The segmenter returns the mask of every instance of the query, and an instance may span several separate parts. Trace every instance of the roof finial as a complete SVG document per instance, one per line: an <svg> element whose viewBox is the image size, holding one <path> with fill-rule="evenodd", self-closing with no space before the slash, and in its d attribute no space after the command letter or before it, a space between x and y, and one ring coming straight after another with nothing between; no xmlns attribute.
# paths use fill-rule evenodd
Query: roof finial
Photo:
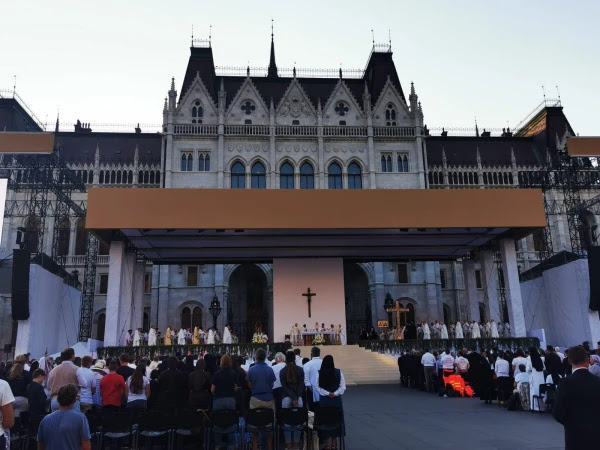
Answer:
<svg viewBox="0 0 600 450"><path fill-rule="evenodd" d="M391 36L391 29L388 29L388 35L389 47L390 52L391 50L392 43Z"/></svg>
<svg viewBox="0 0 600 450"><path fill-rule="evenodd" d="M58 133L59 131L59 119L60 111L58 108L57 115L57 116L55 128L55 133Z"/></svg>
<svg viewBox="0 0 600 450"><path fill-rule="evenodd" d="M209 47L212 47L212 25L213 24L209 25Z"/></svg>
<svg viewBox="0 0 600 450"><path fill-rule="evenodd" d="M544 101L544 105L546 105L546 99L545 88L542 84L541 88L542 86L543 97Z"/></svg>
<svg viewBox="0 0 600 450"><path fill-rule="evenodd" d="M475 115L475 125L476 137L480 137L479 131L478 129L478 125L477 120Z"/></svg>
<svg viewBox="0 0 600 450"><path fill-rule="evenodd" d="M561 105L561 98L558 86L554 86L556 87L558 97L559 105Z"/></svg>
<svg viewBox="0 0 600 450"><path fill-rule="evenodd" d="M191 40L191 45L193 48L194 36L194 32L193 23L192 25Z"/></svg>
<svg viewBox="0 0 600 450"><path fill-rule="evenodd" d="M174 91L175 89L174 77L172 77L171 90Z"/></svg>
<svg viewBox="0 0 600 450"><path fill-rule="evenodd" d="M339 74L339 78L342 79L342 65L340 62Z"/></svg>
<svg viewBox="0 0 600 450"><path fill-rule="evenodd" d="M251 76L250 75L250 67L248 63L247 70L247 77Z"/></svg>
<svg viewBox="0 0 600 450"><path fill-rule="evenodd" d="M372 42L374 48L375 45L375 40L374 29L371 29L372 35Z"/></svg>
<svg viewBox="0 0 600 450"><path fill-rule="evenodd" d="M271 25L272 29L271 38L272 36L270 55L270 59L267 76L270 78L276 78L278 77L277 68L275 60L274 39L274 27L273 23L274 21L275 20L271 19L272 24Z"/></svg>
<svg viewBox="0 0 600 450"><path fill-rule="evenodd" d="M296 78L296 67L294 63L293 72L293 78Z"/></svg>

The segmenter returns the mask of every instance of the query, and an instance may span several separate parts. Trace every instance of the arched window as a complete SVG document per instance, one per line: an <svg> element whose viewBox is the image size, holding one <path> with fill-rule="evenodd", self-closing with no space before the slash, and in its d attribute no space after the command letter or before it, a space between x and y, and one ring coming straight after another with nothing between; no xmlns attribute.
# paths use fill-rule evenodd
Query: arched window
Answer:
<svg viewBox="0 0 600 450"><path fill-rule="evenodd" d="M130 170L128 173L128 184L132 184L133 182L133 172Z"/></svg>
<svg viewBox="0 0 600 450"><path fill-rule="evenodd" d="M110 183L113 184L115 183L116 179L116 173L113 169L113 171L111 171Z"/></svg>
<svg viewBox="0 0 600 450"><path fill-rule="evenodd" d="M210 155L205 155L205 163L204 170L206 171L210 171Z"/></svg>
<svg viewBox="0 0 600 450"><path fill-rule="evenodd" d="M193 311L192 312L191 327L192 331L196 326L200 328L202 327L202 309L199 307L194 307Z"/></svg>
<svg viewBox="0 0 600 450"><path fill-rule="evenodd" d="M251 188L256 189L266 189L266 172L265 167L262 162L257 162L252 165L251 171Z"/></svg>
<svg viewBox="0 0 600 450"><path fill-rule="evenodd" d="M99 174L99 184L104 184L104 171L100 171Z"/></svg>
<svg viewBox="0 0 600 450"><path fill-rule="evenodd" d="M396 126L396 111L394 105L391 103L389 103L386 108L385 114L386 118L386 126Z"/></svg>
<svg viewBox="0 0 600 450"><path fill-rule="evenodd" d="M149 322L149 316L148 312L144 312L143 315L143 325L142 330L145 332L149 331L150 327Z"/></svg>
<svg viewBox="0 0 600 450"><path fill-rule="evenodd" d="M138 184L142 184L143 182L143 171L140 170L138 174Z"/></svg>
<svg viewBox="0 0 600 450"><path fill-rule="evenodd" d="M329 165L328 170L328 185L329 189L343 189L342 182L342 172L341 167L338 163L334 162Z"/></svg>
<svg viewBox="0 0 600 450"><path fill-rule="evenodd" d="M308 162L304 162L300 168L300 189L314 189L314 170L312 165Z"/></svg>
<svg viewBox="0 0 600 450"><path fill-rule="evenodd" d="M447 304L443 304L443 309L444 323L449 326L449 325L451 321L451 310L449 306Z"/></svg>
<svg viewBox="0 0 600 450"><path fill-rule="evenodd" d="M181 325L180 327L185 329L191 327L191 323L192 317L191 311L189 307L184 307L181 312Z"/></svg>
<svg viewBox="0 0 600 450"><path fill-rule="evenodd" d="M410 310L406 313L406 318L409 323L411 322L414 323L415 321L415 309L413 304L408 302L406 308Z"/></svg>
<svg viewBox="0 0 600 450"><path fill-rule="evenodd" d="M330 166L327 169L327 180L329 185L329 189L343 189L342 182L342 168L338 163L334 162L328 165Z"/></svg>
<svg viewBox="0 0 600 450"><path fill-rule="evenodd" d="M383 154L381 157L381 171L383 172L387 172L386 159L386 158Z"/></svg>
<svg viewBox="0 0 600 450"><path fill-rule="evenodd" d="M231 189L242 189L246 187L245 172L245 167L239 160L233 164L231 171Z"/></svg>
<svg viewBox="0 0 600 450"><path fill-rule="evenodd" d="M75 251L75 255L85 255L86 253L87 233L85 227L85 219L80 219L77 223L76 232Z"/></svg>
<svg viewBox="0 0 600 450"><path fill-rule="evenodd" d="M91 169L88 173L88 184L93 184L94 180L94 174L92 170Z"/></svg>
<svg viewBox="0 0 600 450"><path fill-rule="evenodd" d="M348 167L348 189L362 189L362 173L359 164L353 161Z"/></svg>
<svg viewBox="0 0 600 450"><path fill-rule="evenodd" d="M392 172L392 162L391 157L389 154L386 159L387 172Z"/></svg>
<svg viewBox="0 0 600 450"><path fill-rule="evenodd" d="M116 182L117 184L121 184L122 179L121 175L121 171L118 171L117 173Z"/></svg>
<svg viewBox="0 0 600 450"><path fill-rule="evenodd" d="M148 184L149 180L149 171L145 171L144 174L144 184Z"/></svg>
<svg viewBox="0 0 600 450"><path fill-rule="evenodd" d="M398 162L397 160L398 166L398 171L401 172L408 172L409 170L408 158L407 155L398 155Z"/></svg>
<svg viewBox="0 0 600 450"><path fill-rule="evenodd" d="M482 322L486 322L486 315L485 306L483 303L479 303L479 311L480 317L479 321Z"/></svg>
<svg viewBox="0 0 600 450"><path fill-rule="evenodd" d="M199 155L199 159L198 161L199 165L198 170L200 171L204 171L205 169L204 167L205 159L203 154L201 154Z"/></svg>
<svg viewBox="0 0 600 450"><path fill-rule="evenodd" d="M187 155L186 153L182 153L181 158L181 171L187 171Z"/></svg>
<svg viewBox="0 0 600 450"><path fill-rule="evenodd" d="M64 256L68 255L69 251L70 237L70 230L71 226L70 221L68 217L62 217L55 226L58 232L58 241L57 256Z"/></svg>
<svg viewBox="0 0 600 450"><path fill-rule="evenodd" d="M280 169L280 189L294 189L294 170L292 165L288 162L284 162Z"/></svg>
<svg viewBox="0 0 600 450"><path fill-rule="evenodd" d="M196 100L193 105L192 110L192 123L197 123L201 124L203 119L203 109L199 100Z"/></svg>
<svg viewBox="0 0 600 450"><path fill-rule="evenodd" d="M434 177L432 172L429 172L428 175L428 181L430 185L434 184Z"/></svg>
<svg viewBox="0 0 600 450"><path fill-rule="evenodd" d="M96 340L101 341L105 340L104 339L105 329L105 325L106 317L105 313L100 313L98 316L97 322L96 333Z"/></svg>
<svg viewBox="0 0 600 450"><path fill-rule="evenodd" d="M154 184L154 171L150 171L150 184Z"/></svg>

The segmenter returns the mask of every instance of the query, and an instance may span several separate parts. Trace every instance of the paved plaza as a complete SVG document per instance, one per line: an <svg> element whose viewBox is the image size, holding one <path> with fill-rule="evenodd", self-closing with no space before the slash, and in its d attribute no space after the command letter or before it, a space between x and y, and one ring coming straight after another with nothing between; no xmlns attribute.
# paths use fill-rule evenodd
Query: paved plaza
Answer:
<svg viewBox="0 0 600 450"><path fill-rule="evenodd" d="M386 449L436 449L440 448L485 449L564 449L563 428L548 414L544 414L507 411L496 404L486 405L478 399L464 398L440 398L436 395L391 385L350 386L344 396L345 417L347 428L347 448L351 450Z"/></svg>

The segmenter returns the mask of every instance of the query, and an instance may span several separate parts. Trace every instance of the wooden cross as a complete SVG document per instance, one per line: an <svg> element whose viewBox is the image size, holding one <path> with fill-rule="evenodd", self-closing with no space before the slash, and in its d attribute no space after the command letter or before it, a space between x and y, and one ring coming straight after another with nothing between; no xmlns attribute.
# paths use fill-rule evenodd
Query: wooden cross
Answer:
<svg viewBox="0 0 600 450"><path fill-rule="evenodd" d="M307 292L301 295L307 297L308 305L308 316L310 319L311 315L311 301L313 296L316 296L316 293L312 293L310 287L308 287L307 290Z"/></svg>
<svg viewBox="0 0 600 450"><path fill-rule="evenodd" d="M400 307L399 301L395 301L395 308L390 308L385 310L389 313L396 313L396 327L397 339L402 339L402 335L400 327L401 321L401 313L405 312L404 313L409 311L409 309Z"/></svg>

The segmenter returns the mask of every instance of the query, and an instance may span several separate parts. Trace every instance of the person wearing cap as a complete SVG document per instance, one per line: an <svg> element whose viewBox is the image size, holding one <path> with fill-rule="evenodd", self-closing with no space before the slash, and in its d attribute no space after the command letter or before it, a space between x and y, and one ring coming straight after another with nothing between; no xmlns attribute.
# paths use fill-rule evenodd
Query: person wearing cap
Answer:
<svg viewBox="0 0 600 450"><path fill-rule="evenodd" d="M106 365L104 360L99 360L90 368L95 377L95 391L92 396L93 404L94 408L101 409L102 405L102 399L100 391L100 382L105 374L104 370Z"/></svg>

